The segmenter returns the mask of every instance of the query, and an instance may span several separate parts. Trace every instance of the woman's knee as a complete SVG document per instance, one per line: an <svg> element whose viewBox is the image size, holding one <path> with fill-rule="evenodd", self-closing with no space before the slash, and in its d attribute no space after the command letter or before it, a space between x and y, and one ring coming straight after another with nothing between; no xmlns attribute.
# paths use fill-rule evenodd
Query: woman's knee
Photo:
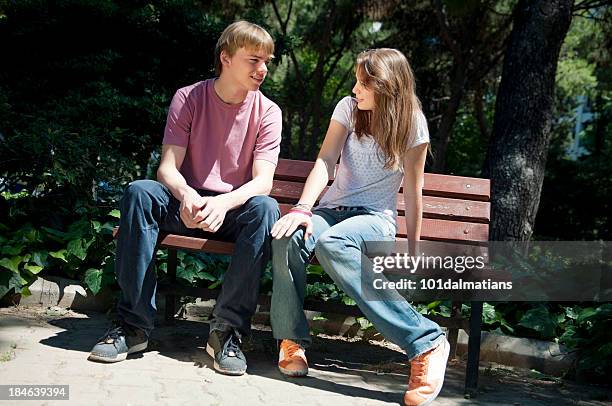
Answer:
<svg viewBox="0 0 612 406"><path fill-rule="evenodd" d="M286 254L288 258L292 257L303 249L304 243L303 239L304 231L303 229L297 229L291 236L278 239L274 238L272 240L272 248L273 254L279 253L284 256Z"/></svg>
<svg viewBox="0 0 612 406"><path fill-rule="evenodd" d="M320 259L326 257L334 255L341 255L343 251L346 246L347 240L342 236L327 232L324 232L320 237L317 242L315 248L315 252L316 256Z"/></svg>

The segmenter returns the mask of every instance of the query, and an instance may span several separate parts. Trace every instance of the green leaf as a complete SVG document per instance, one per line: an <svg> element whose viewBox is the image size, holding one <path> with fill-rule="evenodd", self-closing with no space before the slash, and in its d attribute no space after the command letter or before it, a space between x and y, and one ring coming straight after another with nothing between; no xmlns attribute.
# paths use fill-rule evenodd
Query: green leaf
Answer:
<svg viewBox="0 0 612 406"><path fill-rule="evenodd" d="M556 327L557 327L556 318L552 317L549 311L546 307L541 306L531 309L524 314L519 323L523 327L537 331L545 338L549 338L554 336Z"/></svg>
<svg viewBox="0 0 612 406"><path fill-rule="evenodd" d="M351 298L347 296L344 296L342 299L342 303L346 305L352 306L356 305L356 301Z"/></svg>
<svg viewBox="0 0 612 406"><path fill-rule="evenodd" d="M576 320L578 317L579 313L576 306L572 307L567 307L566 310L566 315L568 318Z"/></svg>
<svg viewBox="0 0 612 406"><path fill-rule="evenodd" d="M438 300L439 301L434 301L428 304L427 307L427 308L431 310L432 309L436 308L442 301Z"/></svg>
<svg viewBox="0 0 612 406"><path fill-rule="evenodd" d="M67 249L60 249L62 250L51 252L48 254L57 259L60 259L64 261L64 262L68 262L66 258L65 257L67 251L65 250Z"/></svg>
<svg viewBox="0 0 612 406"><path fill-rule="evenodd" d="M484 304L483 302L483 322L486 324L492 324L498 321L496 315L495 309L494 306L489 304L485 302Z"/></svg>
<svg viewBox="0 0 612 406"><path fill-rule="evenodd" d="M367 318L363 317L359 317L356 319L360 326L361 331L362 330L365 330L371 327L373 327L373 325Z"/></svg>
<svg viewBox="0 0 612 406"><path fill-rule="evenodd" d="M24 244L18 244L16 245L7 245L3 246L1 251L0 252L3 255L10 255L12 256L19 255L25 246Z"/></svg>
<svg viewBox="0 0 612 406"><path fill-rule="evenodd" d="M27 264L29 265L25 265L24 268L29 271L33 274L37 274L44 268L41 266Z"/></svg>
<svg viewBox="0 0 612 406"><path fill-rule="evenodd" d="M66 233L61 231L50 228L43 226L44 227L40 227L48 233L52 235L60 238L63 239L66 237Z"/></svg>
<svg viewBox="0 0 612 406"><path fill-rule="evenodd" d="M32 256L31 260L37 265L42 267L46 266L47 262L48 252L46 251L37 251L32 254Z"/></svg>
<svg viewBox="0 0 612 406"><path fill-rule="evenodd" d="M323 269L320 265L309 265L307 269L307 274L310 275L324 275L325 273Z"/></svg>
<svg viewBox="0 0 612 406"><path fill-rule="evenodd" d="M19 264L23 261L24 257L20 256L15 256L10 258L2 258L0 261L0 266L4 267L10 270L15 273L19 274Z"/></svg>
<svg viewBox="0 0 612 406"><path fill-rule="evenodd" d="M595 308L588 307L581 310L578 317L578 321L584 321L589 318L593 316L597 313Z"/></svg>
<svg viewBox="0 0 612 406"><path fill-rule="evenodd" d="M90 268L85 272L85 276L84 280L88 287L94 295L100 291L102 279L102 274L103 274L102 270Z"/></svg>
<svg viewBox="0 0 612 406"><path fill-rule="evenodd" d="M21 289L21 295L24 296L31 296L31 293L28 287L26 286Z"/></svg>
<svg viewBox="0 0 612 406"><path fill-rule="evenodd" d="M204 271L199 274L200 279L211 281L216 281L217 279L215 276L207 272Z"/></svg>
<svg viewBox="0 0 612 406"><path fill-rule="evenodd" d="M209 289L215 289L223 282L220 280L218 280L212 284L207 288Z"/></svg>
<svg viewBox="0 0 612 406"><path fill-rule="evenodd" d="M101 227L101 223L97 221L93 220L95 221L91 221L92 229L93 227L94 232L98 233L100 231Z"/></svg>
<svg viewBox="0 0 612 406"><path fill-rule="evenodd" d="M111 223L107 222L101 226L101 232L104 234L111 234L114 228L114 227Z"/></svg>
<svg viewBox="0 0 612 406"><path fill-rule="evenodd" d="M80 259L80 260L84 260L87 255L87 249L85 245L85 240L81 239L74 239L76 240L71 240L68 244L67 249L68 253L73 255Z"/></svg>
<svg viewBox="0 0 612 406"><path fill-rule="evenodd" d="M21 293L23 286L27 285L28 282L24 278L17 274L13 274L11 278L8 283L8 288L9 290L13 288L14 288L16 294L17 293Z"/></svg>
<svg viewBox="0 0 612 406"><path fill-rule="evenodd" d="M8 286L0 284L0 299L1 299L7 294L10 289L9 290Z"/></svg>
<svg viewBox="0 0 612 406"><path fill-rule="evenodd" d="M112 209L108 214L110 216L116 218L120 218L120 211L116 209Z"/></svg>

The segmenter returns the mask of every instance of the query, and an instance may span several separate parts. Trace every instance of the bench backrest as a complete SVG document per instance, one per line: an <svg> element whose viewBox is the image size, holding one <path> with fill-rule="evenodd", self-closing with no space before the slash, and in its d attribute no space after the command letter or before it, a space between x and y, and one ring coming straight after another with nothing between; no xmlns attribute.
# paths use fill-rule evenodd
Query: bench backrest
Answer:
<svg viewBox="0 0 612 406"><path fill-rule="evenodd" d="M490 213L490 181L485 179L425 173L423 196L423 219L421 238L425 240L452 242L474 245L485 245L488 240ZM306 178L315 163L307 161L280 159L275 174L273 187L270 196L276 199L280 205L281 212L285 214L299 200ZM181 249L222 254L232 254L235 248L233 243L215 240L213 235L201 238L173 234L161 233L158 243L161 248ZM403 195L400 188L397 199L398 219L398 228L397 239L406 239L404 215ZM330 177L329 184L334 179ZM114 232L115 236L118 228Z"/></svg>
<svg viewBox="0 0 612 406"><path fill-rule="evenodd" d="M427 240L458 242L473 244L481 244L488 241L490 214L490 181L486 179L425 173L423 196L423 220L421 238ZM280 203L282 214L286 213L299 198L306 179L314 163L307 161L280 159L275 174L273 188L270 195ZM404 200L401 188L397 197L398 221L398 238L406 238L405 222L403 218L404 212ZM329 178L330 185L334 178Z"/></svg>

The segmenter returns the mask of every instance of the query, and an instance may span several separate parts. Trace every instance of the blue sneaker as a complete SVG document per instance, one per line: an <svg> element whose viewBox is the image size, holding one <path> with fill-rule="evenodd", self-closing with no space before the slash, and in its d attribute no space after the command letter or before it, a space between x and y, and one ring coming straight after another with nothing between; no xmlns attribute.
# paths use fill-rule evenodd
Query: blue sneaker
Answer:
<svg viewBox="0 0 612 406"><path fill-rule="evenodd" d="M232 329L224 331L215 329L210 332L206 348L207 353L214 359L214 369L222 374L238 376L245 374L247 367L246 358L241 350L240 345L242 344L240 335L236 330Z"/></svg>
<svg viewBox="0 0 612 406"><path fill-rule="evenodd" d="M109 363L119 362L125 360L129 354L140 352L146 350L148 343L148 338L144 330L134 327L120 321L116 321L110 329L105 334L93 348L90 353L88 360Z"/></svg>

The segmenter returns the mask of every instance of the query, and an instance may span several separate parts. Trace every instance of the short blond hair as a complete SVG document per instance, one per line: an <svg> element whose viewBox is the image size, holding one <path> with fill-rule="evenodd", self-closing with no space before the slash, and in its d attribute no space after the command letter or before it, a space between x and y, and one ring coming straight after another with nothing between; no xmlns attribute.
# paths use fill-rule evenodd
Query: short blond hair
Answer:
<svg viewBox="0 0 612 406"><path fill-rule="evenodd" d="M221 56L221 52L225 51L231 58L238 49L243 47L248 49L261 50L272 56L274 52L274 43L273 39L267 31L259 25L244 21L237 21L228 26L222 33L217 42L215 49L215 73L220 76L222 69Z"/></svg>

